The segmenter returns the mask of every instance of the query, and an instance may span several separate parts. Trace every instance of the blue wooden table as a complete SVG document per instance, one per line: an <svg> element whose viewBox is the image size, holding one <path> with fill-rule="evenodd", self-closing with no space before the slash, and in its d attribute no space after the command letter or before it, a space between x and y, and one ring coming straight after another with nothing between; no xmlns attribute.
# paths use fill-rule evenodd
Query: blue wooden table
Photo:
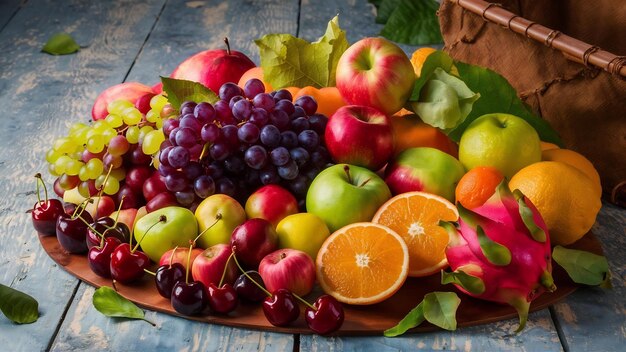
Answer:
<svg viewBox="0 0 626 352"><path fill-rule="evenodd" d="M0 0L0 189L3 195L0 199L0 282L31 294L40 302L40 319L34 324L19 326L0 316L0 351L69 350L159 350L206 351L214 350L328 351L462 350L469 351L520 350L613 351L624 350L626 335L624 274L626 270L626 210L604 204L593 230L601 241L613 271L613 289L584 288L548 309L531 314L526 330L517 335L511 334L518 322L510 320L448 332L437 332L405 336L391 339L382 337L326 337L272 333L199 323L155 312L147 312L147 318L156 323L156 328L143 322L107 318L96 311L91 302L94 289L71 276L56 265L41 248L25 211L35 203L33 174L47 170L44 156L53 139L65 134L71 121L89 121L91 105L98 93L109 86L126 81L156 83L159 75L166 75L183 59L198 51L222 46L222 38L229 37L232 47L249 54L254 61L260 62L253 40L267 33L290 33L312 41L322 34L329 19L339 12L341 26L347 30L349 42L378 34L380 26L374 24L374 8L364 0L236 0L232 1L128 0L93 1ZM51 33L69 32L83 48L74 56L50 56L39 52Z"/></svg>

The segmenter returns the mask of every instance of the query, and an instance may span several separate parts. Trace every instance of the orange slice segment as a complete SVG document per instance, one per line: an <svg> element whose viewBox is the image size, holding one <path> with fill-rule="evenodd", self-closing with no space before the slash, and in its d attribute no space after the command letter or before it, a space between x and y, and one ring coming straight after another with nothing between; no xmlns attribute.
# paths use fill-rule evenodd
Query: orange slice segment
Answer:
<svg viewBox="0 0 626 352"><path fill-rule="evenodd" d="M409 259L408 248L400 236L390 229L382 225L371 223L355 223L341 228L328 237L320 249L316 260L317 274L318 281L325 292L343 303L362 305L374 304L390 297L402 286L407 276Z"/></svg>
<svg viewBox="0 0 626 352"><path fill-rule="evenodd" d="M407 245L409 253L409 276L416 277L426 276L439 271L447 266L447 260L445 254L445 250L450 238L446 231L438 225L440 221L456 221L458 217L458 212L455 206L447 200L439 196L424 192L408 192L393 197L379 208L372 221L381 224L390 228L403 238Z"/></svg>

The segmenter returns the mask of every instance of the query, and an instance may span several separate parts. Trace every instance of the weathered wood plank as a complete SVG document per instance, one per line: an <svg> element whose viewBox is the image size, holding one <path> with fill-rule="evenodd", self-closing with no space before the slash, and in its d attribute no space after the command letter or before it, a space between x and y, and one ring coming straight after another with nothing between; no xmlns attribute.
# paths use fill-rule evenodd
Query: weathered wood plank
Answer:
<svg viewBox="0 0 626 352"><path fill-rule="evenodd" d="M156 328L143 321L132 321L124 319L109 318L96 311L92 304L93 288L82 283L73 303L61 328L52 350L57 351L95 349L117 351L154 351L261 351L292 351L292 340L290 335L277 334L240 329L235 329L219 325L205 324L150 311L146 311L146 319L156 323Z"/></svg>
<svg viewBox="0 0 626 352"><path fill-rule="evenodd" d="M26 0L4 0L0 2L0 32L10 20L23 4Z"/></svg>
<svg viewBox="0 0 626 352"><path fill-rule="evenodd" d="M222 38L229 37L231 49L243 52L259 65L259 51L253 41L268 33L289 33L296 35L298 10L298 1L272 0L268 1L252 0L221 1L217 0L203 1L190 1L179 0L168 2L161 18L143 49L128 79L152 84L158 82L160 75L169 75L177 65L189 56L204 50L225 48Z"/></svg>
<svg viewBox="0 0 626 352"><path fill-rule="evenodd" d="M605 203L592 230L602 242L604 253L608 260L612 275L613 289L589 288L583 288L573 294L563 302L555 305L553 309L555 316L564 338L564 345L571 351L616 351L623 350L626 345L626 308L625 303L626 289L624 280L626 276L626 230L626 211L615 206Z"/></svg>
<svg viewBox="0 0 626 352"><path fill-rule="evenodd" d="M151 84L157 82L159 74L166 75L186 57L202 50L221 47L223 37L228 36L232 47L245 53L258 62L258 50L252 41L266 33L275 32L296 33L297 1L231 1L227 2L213 1L168 1L160 17L136 61L127 79ZM157 329L143 322L120 322L104 317L91 306L93 289L82 284L55 341L52 350L65 350L71 347L89 346L93 343L111 350L241 350L264 350L275 351L293 350L293 335L275 334L200 323L149 311L148 317L157 323Z"/></svg>
<svg viewBox="0 0 626 352"><path fill-rule="evenodd" d="M99 91L122 80L145 39L162 5L162 0L140 2L121 0L101 2L85 1L70 1L62 2L31 0L17 13L0 34L0 103L5 109L0 124L0 190L3 195L0 202L0 282L29 293L39 300L41 316L38 322L30 325L18 326L11 323L4 317L0 317L0 345L2 350L27 351L46 349L79 282L57 267L42 250L32 228L29 215L25 213L35 202L33 173L46 170L44 156L53 139L65 134L68 123L76 121L88 121L93 100ZM88 46L75 55L53 57L39 52L51 33L67 31L82 45Z"/></svg>

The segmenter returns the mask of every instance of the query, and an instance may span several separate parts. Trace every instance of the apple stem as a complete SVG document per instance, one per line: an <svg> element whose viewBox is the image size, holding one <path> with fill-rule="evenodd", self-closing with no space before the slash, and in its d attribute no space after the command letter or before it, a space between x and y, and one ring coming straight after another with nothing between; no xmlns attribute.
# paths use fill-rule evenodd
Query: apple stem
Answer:
<svg viewBox="0 0 626 352"><path fill-rule="evenodd" d="M178 244L177 247L176 245L172 251L172 254L170 255L169 262L169 267L171 268L173 260L173 257L178 247Z"/></svg>
<svg viewBox="0 0 626 352"><path fill-rule="evenodd" d="M189 284L188 278L189 276L189 272L191 264L191 259L190 261L191 256L192 248L193 250L193 246L192 244L189 248L187 259L186 273L185 278L185 283L188 284Z"/></svg>
<svg viewBox="0 0 626 352"><path fill-rule="evenodd" d="M307 306L315 311L317 311L317 308L304 299L298 295L292 292L292 295L298 299L301 302Z"/></svg>
<svg viewBox="0 0 626 352"><path fill-rule="evenodd" d="M45 182L44 182L40 173L36 173L34 177L37 179L36 188L37 192L38 204L41 204L40 191L40 182L42 185L44 190L45 200L46 201L48 201L47 187L45 186Z"/></svg>
<svg viewBox="0 0 626 352"><path fill-rule="evenodd" d="M236 246L232 247L233 254L232 256L234 260L236 265L243 274L265 293L268 297L272 297L273 295L265 288L261 285L248 274L247 273L241 266L238 261L235 254Z"/></svg>
<svg viewBox="0 0 626 352"><path fill-rule="evenodd" d="M145 272L153 276L156 276L156 273L144 268L144 272Z"/></svg>
<svg viewBox="0 0 626 352"><path fill-rule="evenodd" d="M227 54L230 55L231 55L231 51L228 38L226 37L222 40L225 42L227 49Z"/></svg>
<svg viewBox="0 0 626 352"><path fill-rule="evenodd" d="M351 177L349 165L345 165L344 168L344 172L346 173L348 180L349 183L352 184L352 177Z"/></svg>
<svg viewBox="0 0 626 352"><path fill-rule="evenodd" d="M167 217L165 215L161 215L159 218L159 220L150 226L143 235L134 247L132 248L131 253L134 253L139 246L142 241L145 237L150 231L153 227L162 222L163 222L167 221Z"/></svg>
<svg viewBox="0 0 626 352"><path fill-rule="evenodd" d="M280 256L281 261L282 260L286 258L286 255L283 251Z"/></svg>
<svg viewBox="0 0 626 352"><path fill-rule="evenodd" d="M194 247L196 243L196 242L200 237L214 226L222 219L222 215L221 213L217 213L215 217L215 221L209 226L198 234L196 238L191 242L190 243L192 247Z"/></svg>
<svg viewBox="0 0 626 352"><path fill-rule="evenodd" d="M223 271L221 278L219 282L218 288L221 287L222 287L223 282L225 278L226 272L228 268L229 263L232 258L234 255L234 251L232 251L230 256L228 258Z"/></svg>
<svg viewBox="0 0 626 352"><path fill-rule="evenodd" d="M370 178L367 179L358 186L359 188L364 186L372 179Z"/></svg>

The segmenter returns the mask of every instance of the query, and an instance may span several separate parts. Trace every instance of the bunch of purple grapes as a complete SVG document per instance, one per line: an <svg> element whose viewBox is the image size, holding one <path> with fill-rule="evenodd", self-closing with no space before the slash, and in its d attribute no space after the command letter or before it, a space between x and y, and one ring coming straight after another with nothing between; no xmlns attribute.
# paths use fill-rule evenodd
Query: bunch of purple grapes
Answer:
<svg viewBox="0 0 626 352"><path fill-rule="evenodd" d="M174 194L180 205L191 207L212 194L219 193L231 195L243 203L249 195L262 185L279 184L290 190L298 200L302 208L309 184L320 171L330 165L331 159L324 145L324 133L328 119L325 115L316 114L317 102L310 96L301 96L292 104L293 97L290 92L284 89L266 93L264 85L259 79L250 79L243 89L233 83L225 83L219 90L219 100L215 104L186 102L181 105L179 117L164 121L163 132L167 139L161 146L159 173L164 176L167 189Z"/></svg>

